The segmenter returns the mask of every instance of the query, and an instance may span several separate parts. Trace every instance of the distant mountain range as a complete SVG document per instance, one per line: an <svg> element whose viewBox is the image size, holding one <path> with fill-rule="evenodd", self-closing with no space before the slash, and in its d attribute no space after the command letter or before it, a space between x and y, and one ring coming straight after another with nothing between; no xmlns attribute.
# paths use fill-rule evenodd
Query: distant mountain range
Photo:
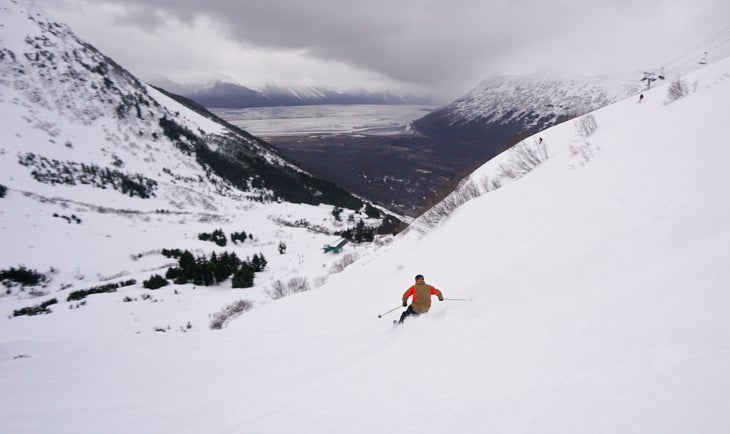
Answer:
<svg viewBox="0 0 730 434"><path fill-rule="evenodd" d="M185 85L165 80L158 80L155 85L174 93L184 96L206 107L213 108L238 108L340 104L384 104L388 105L411 104L430 104L430 99L426 97L421 97L406 93L400 93L386 90L376 91L357 89L339 92L315 86L287 87L269 85L260 89L254 89L240 84L219 80L202 85Z"/></svg>
<svg viewBox="0 0 730 434"><path fill-rule="evenodd" d="M287 202L317 205L322 203L359 210L364 204L362 200L327 181L314 177L289 163L266 142L225 122L195 103L173 95L162 93L140 81L117 63L77 37L67 26L49 20L33 2L15 2L4 9L0 35L0 99L3 109L2 145L0 155L3 171L0 182L9 188L45 195L61 195L60 190L75 198L77 189L97 188L104 203L120 194L135 204L140 199L157 198L157 206L181 210L207 203L212 210L220 198L258 202Z"/></svg>
<svg viewBox="0 0 730 434"><path fill-rule="evenodd" d="M554 125L605 106L632 95L637 95L643 85L637 76L630 74L592 77L553 77L542 75L532 75L520 77L508 76L498 76L484 80L469 92L448 105L413 122L413 126L416 131L433 139L447 143L452 147L456 144L477 150L487 160L514 144L521 139Z"/></svg>

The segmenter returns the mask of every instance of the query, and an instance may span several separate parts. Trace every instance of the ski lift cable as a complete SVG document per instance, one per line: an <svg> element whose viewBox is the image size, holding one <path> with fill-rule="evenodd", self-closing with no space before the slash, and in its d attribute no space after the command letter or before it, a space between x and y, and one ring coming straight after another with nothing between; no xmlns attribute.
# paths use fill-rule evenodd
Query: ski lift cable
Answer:
<svg viewBox="0 0 730 434"><path fill-rule="evenodd" d="M696 55L697 52L702 52L709 51L709 49L704 49L704 48L718 39L730 34L730 27L728 27L706 40L702 41L686 51L665 63L667 67L672 64L681 60L690 55Z"/></svg>
<svg viewBox="0 0 730 434"><path fill-rule="evenodd" d="M711 37L697 44L691 48L687 50L680 55L665 63L668 65L680 60L689 55L695 53L699 51L708 51L703 49L703 47L728 34L730 34L730 26Z"/></svg>
<svg viewBox="0 0 730 434"><path fill-rule="evenodd" d="M667 74L675 71L680 69L687 64L692 63L696 61L696 57L691 57L680 64L671 68L667 68ZM708 48L704 51L704 55L711 51L716 49L730 42L730 31L727 39L718 43L713 46ZM704 56L703 59L707 59Z"/></svg>
<svg viewBox="0 0 730 434"><path fill-rule="evenodd" d="M710 51L717 47L698 46L695 50L691 52L687 52L684 56L677 58L671 62L663 65L670 70L675 70L688 63L693 62L700 56L706 55ZM722 45L728 41L725 41L719 45ZM726 36L730 36L729 32Z"/></svg>
<svg viewBox="0 0 730 434"><path fill-rule="evenodd" d="M730 42L730 34L729 36L726 40L715 45L707 49L706 52L708 53Z"/></svg>

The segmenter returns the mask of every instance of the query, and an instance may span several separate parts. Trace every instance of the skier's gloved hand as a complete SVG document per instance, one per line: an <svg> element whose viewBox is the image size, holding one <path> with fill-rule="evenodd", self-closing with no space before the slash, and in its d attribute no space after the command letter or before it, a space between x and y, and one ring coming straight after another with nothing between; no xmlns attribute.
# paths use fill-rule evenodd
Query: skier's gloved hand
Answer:
<svg viewBox="0 0 730 434"><path fill-rule="evenodd" d="M443 297L441 297L440 296L439 301L444 301Z"/></svg>
<svg viewBox="0 0 730 434"><path fill-rule="evenodd" d="M403 302L403 307L406 307L407 306L407 302Z"/></svg>

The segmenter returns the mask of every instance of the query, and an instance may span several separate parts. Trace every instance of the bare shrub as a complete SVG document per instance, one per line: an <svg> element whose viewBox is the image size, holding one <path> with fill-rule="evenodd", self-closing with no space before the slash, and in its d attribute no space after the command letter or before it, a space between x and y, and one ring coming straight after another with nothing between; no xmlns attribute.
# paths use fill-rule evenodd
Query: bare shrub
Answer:
<svg viewBox="0 0 730 434"><path fill-rule="evenodd" d="M285 284L280 280L275 281L270 288L266 290L267 295L274 300L285 297L292 294L312 290L307 279L303 277L294 277Z"/></svg>
<svg viewBox="0 0 730 434"><path fill-rule="evenodd" d="M587 138L594 134L598 127L594 117L591 113L576 120L575 127L578 135L582 137L582 142L577 144L570 144L569 147L572 157L579 159L579 164L582 165L586 164L594 155L594 151L599 148L594 148Z"/></svg>
<svg viewBox="0 0 730 434"><path fill-rule="evenodd" d="M287 286L290 294L308 291L311 289L309 284L306 278L302 277L295 277L290 279Z"/></svg>
<svg viewBox="0 0 730 434"><path fill-rule="evenodd" d="M274 300L285 297L288 293L285 284L280 280L276 280L266 291L270 298L274 299Z"/></svg>
<svg viewBox="0 0 730 434"><path fill-rule="evenodd" d="M249 301L241 299L226 306L220 311L212 315L212 319L210 325L210 329L222 329L226 322L229 320L237 317L244 312L250 310L254 305Z"/></svg>
<svg viewBox="0 0 730 434"><path fill-rule="evenodd" d="M499 189L502 185L501 181L499 177L495 177L491 178L489 176L485 176L485 177L481 179L480 183L483 190L487 192L493 191Z"/></svg>
<svg viewBox="0 0 730 434"><path fill-rule="evenodd" d="M509 160L506 164L500 164L499 167L501 177L516 178L521 177L535 169L539 165L549 158L546 147L544 143L534 141L531 145L523 141L519 143L510 149Z"/></svg>
<svg viewBox="0 0 730 434"><path fill-rule="evenodd" d="M678 78L670 83L667 90L667 96L670 101L674 101L683 97L687 96L689 93L688 87L686 81Z"/></svg>
<svg viewBox="0 0 730 434"><path fill-rule="evenodd" d="M332 234L330 230L320 225L313 224L305 219L299 219L293 222L280 217L269 216L269 219L274 222L283 226L290 227L295 227L304 228L312 232L317 233L330 235Z"/></svg>
<svg viewBox="0 0 730 434"><path fill-rule="evenodd" d="M468 178L463 179L454 191L419 217L417 221L411 227L423 234L451 215L457 208L470 200L480 196L481 192L475 182Z"/></svg>
<svg viewBox="0 0 730 434"><path fill-rule="evenodd" d="M355 262L360 256L356 253L348 253L342 257L339 261L335 263L331 266L330 270L333 274L342 272L345 268Z"/></svg>
<svg viewBox="0 0 730 434"><path fill-rule="evenodd" d="M575 126L578 133L582 137L586 138L592 135L597 129L597 124L593 115L589 114L582 117L577 120Z"/></svg>

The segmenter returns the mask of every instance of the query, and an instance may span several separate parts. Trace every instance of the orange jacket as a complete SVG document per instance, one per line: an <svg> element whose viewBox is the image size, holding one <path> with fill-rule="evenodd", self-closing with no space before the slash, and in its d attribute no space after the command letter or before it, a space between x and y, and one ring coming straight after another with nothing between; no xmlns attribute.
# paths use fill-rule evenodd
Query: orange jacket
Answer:
<svg viewBox="0 0 730 434"><path fill-rule="evenodd" d="M409 297L413 296L412 306L414 311L419 314L425 313L431 308L431 295L438 295L439 300L443 300L442 292L430 285L428 285L424 282L418 282L407 290L403 295L403 304L406 305Z"/></svg>

